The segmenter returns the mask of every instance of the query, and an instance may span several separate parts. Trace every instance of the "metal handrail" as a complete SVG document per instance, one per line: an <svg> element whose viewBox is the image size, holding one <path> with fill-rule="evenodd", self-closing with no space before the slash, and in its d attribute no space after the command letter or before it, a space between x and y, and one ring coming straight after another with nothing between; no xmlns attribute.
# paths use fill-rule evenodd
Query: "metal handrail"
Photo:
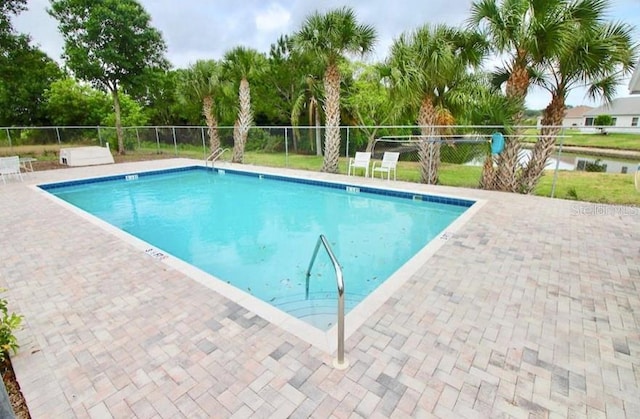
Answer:
<svg viewBox="0 0 640 419"><path fill-rule="evenodd" d="M224 153L225 152L230 150L227 148L218 148L212 152L205 160L205 166L208 166L208 162L211 161L212 163L212 168L214 163L214 162L221 157Z"/></svg>
<svg viewBox="0 0 640 419"><path fill-rule="evenodd" d="M348 367L348 362L345 361L344 356L344 285L342 269L325 236L321 234L318 239L306 274L306 279L305 298L309 299L309 287L311 271L319 250L320 244L323 245L335 269L338 293L338 323L338 333L337 340L338 338L337 358L333 365L340 369L344 369Z"/></svg>

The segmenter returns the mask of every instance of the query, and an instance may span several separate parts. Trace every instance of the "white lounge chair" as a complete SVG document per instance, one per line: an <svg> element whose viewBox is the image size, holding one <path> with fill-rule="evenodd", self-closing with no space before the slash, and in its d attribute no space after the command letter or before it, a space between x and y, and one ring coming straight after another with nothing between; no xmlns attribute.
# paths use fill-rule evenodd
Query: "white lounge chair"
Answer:
<svg viewBox="0 0 640 419"><path fill-rule="evenodd" d="M22 181L23 179L20 170L20 163L19 156L13 156L9 157L0 157L0 175L2 178L4 184L6 184L6 178L10 176L18 177Z"/></svg>
<svg viewBox="0 0 640 419"><path fill-rule="evenodd" d="M379 167L376 167L377 162L374 162L372 168L372 177L375 177L375 172L380 172L382 179L383 173L387 173L387 180L391 179L390 178L390 172L393 171L394 175L394 180L396 180L396 168L399 157L400 152L385 152L382 160Z"/></svg>
<svg viewBox="0 0 640 419"><path fill-rule="evenodd" d="M364 169L365 173L365 177L368 177L369 171L369 167L371 156L371 152L356 152L355 157L349 160L348 173L349 177L352 173L352 169L355 176L355 170L359 168Z"/></svg>

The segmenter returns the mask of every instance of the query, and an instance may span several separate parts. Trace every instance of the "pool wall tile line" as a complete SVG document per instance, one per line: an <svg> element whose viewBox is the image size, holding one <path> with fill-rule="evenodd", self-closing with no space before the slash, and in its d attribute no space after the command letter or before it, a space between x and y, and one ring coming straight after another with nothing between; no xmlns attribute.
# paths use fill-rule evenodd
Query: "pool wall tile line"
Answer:
<svg viewBox="0 0 640 419"><path fill-rule="evenodd" d="M225 173L231 173L244 176L258 177L262 176L267 179L271 179L296 183L327 187L328 188L343 190L349 187L357 188L362 193L368 193L388 196L406 199L414 199L418 195L422 201L431 202L466 207L471 207L475 201L471 200L457 198L400 191L396 190L375 188L366 186L344 183L330 182L270 174L243 171L224 168L226 169L213 169L216 170L224 170Z"/></svg>
<svg viewBox="0 0 640 419"><path fill-rule="evenodd" d="M132 176L137 176L140 178L165 174L195 170L213 171L217 173L221 172L242 176L256 177L281 181L311 185L329 188L333 189L344 190L349 187L358 189L360 193L367 193L393 197L404 199L410 199L456 206L461 206L467 208L471 207L475 201L471 200L410 192L387 189L383 189L351 184L330 182L270 174L230 169L211 168L195 165L191 166L142 172L135 172L118 175L74 180L70 181L37 185L42 189L47 191L65 187L119 180L123 180L127 181Z"/></svg>
<svg viewBox="0 0 640 419"><path fill-rule="evenodd" d="M51 190L64 187L74 186L120 180L129 180L128 178L132 176L145 177L195 170L206 169L200 166L188 166L186 167L181 167L149 171L134 172L116 175L82 179L61 182L41 184L37 186L44 190Z"/></svg>

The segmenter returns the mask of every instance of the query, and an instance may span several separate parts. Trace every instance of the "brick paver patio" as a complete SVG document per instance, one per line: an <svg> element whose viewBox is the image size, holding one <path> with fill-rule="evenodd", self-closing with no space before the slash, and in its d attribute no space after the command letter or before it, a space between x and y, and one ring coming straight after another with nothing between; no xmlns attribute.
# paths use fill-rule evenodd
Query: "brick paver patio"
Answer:
<svg viewBox="0 0 640 419"><path fill-rule="evenodd" d="M109 232L50 199L30 184L198 163L179 159L31 173L24 181L0 185L0 285L6 287L11 308L25 316L23 329L18 334L22 348L12 361L33 418L89 417L93 418L326 417L348 418L419 417L505 417L640 418L640 210L491 192L397 183L402 188L483 199L487 203L449 239L345 342L350 367L342 372L331 367L334 355L312 345L202 285L162 261L153 259ZM343 176L303 172L313 178L348 180ZM358 179L368 184L388 185L387 181Z"/></svg>

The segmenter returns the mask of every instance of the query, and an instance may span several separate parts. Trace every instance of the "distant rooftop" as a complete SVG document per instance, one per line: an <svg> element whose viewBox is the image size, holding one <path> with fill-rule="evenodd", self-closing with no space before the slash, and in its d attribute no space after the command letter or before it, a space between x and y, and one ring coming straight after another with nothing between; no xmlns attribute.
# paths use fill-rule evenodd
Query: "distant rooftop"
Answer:
<svg viewBox="0 0 640 419"><path fill-rule="evenodd" d="M596 116L601 114L620 115L636 115L640 114L640 96L631 96L627 97L616 98L610 103L588 111L583 114L586 116Z"/></svg>
<svg viewBox="0 0 640 419"><path fill-rule="evenodd" d="M583 117L585 113L593 109L592 107L581 105L582 106L577 106L566 110L565 114L565 118L579 118Z"/></svg>

